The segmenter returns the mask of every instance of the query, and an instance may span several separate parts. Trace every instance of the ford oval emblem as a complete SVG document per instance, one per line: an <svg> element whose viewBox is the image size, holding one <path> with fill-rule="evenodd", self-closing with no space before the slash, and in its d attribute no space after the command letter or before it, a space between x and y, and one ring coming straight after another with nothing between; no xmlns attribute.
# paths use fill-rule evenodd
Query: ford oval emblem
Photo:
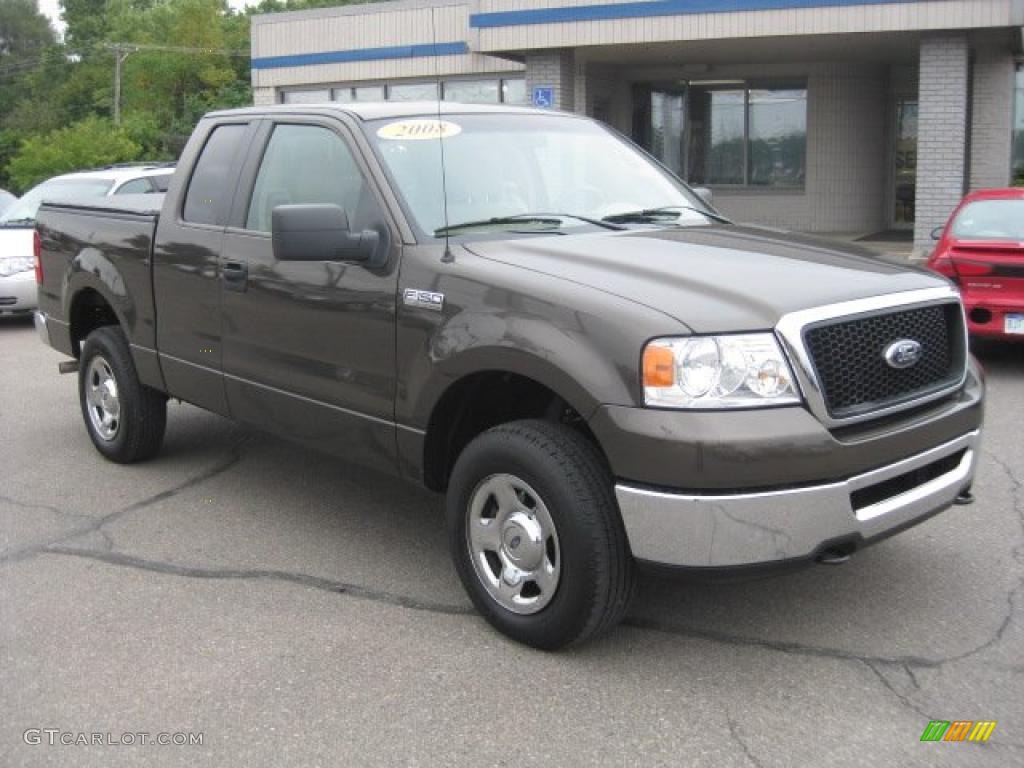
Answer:
<svg viewBox="0 0 1024 768"><path fill-rule="evenodd" d="M922 356L923 349L920 342L910 339L901 339L891 343L885 348L883 355L888 365L896 369L906 369L918 363Z"/></svg>

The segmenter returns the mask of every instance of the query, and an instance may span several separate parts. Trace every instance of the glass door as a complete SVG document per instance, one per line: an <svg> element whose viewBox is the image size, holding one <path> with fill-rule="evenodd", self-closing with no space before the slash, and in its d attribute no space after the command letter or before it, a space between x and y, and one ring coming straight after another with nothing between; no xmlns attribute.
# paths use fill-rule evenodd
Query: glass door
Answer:
<svg viewBox="0 0 1024 768"><path fill-rule="evenodd" d="M891 175L891 196L890 225L895 229L912 229L915 219L918 122L918 101L916 97L896 97L894 106L893 147L893 155Z"/></svg>
<svg viewBox="0 0 1024 768"><path fill-rule="evenodd" d="M634 91L634 104L633 139L683 179L686 177L684 142L685 136L686 93L685 86L663 86L655 84L638 84Z"/></svg>

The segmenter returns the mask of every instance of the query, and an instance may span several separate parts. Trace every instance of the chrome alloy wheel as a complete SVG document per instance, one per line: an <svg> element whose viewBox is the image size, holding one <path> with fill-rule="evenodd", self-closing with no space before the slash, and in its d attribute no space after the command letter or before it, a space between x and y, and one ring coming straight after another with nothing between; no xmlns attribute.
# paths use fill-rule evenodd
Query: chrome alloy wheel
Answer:
<svg viewBox="0 0 1024 768"><path fill-rule="evenodd" d="M467 508L466 539L475 572L490 596L503 607L517 614L533 614L543 609L553 598L559 583L561 559L557 534L552 518L540 496L525 482L511 474L496 474L485 478L474 491Z"/></svg>
<svg viewBox="0 0 1024 768"><path fill-rule="evenodd" d="M109 364L104 357L97 355L90 361L86 376L85 387L86 404L90 420L95 432L105 441L111 441L116 437L120 426L120 404L117 383Z"/></svg>

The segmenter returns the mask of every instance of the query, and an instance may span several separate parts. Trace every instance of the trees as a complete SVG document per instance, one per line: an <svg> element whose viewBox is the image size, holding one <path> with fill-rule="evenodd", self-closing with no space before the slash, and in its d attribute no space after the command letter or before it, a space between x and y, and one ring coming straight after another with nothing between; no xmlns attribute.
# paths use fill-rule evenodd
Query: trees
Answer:
<svg viewBox="0 0 1024 768"><path fill-rule="evenodd" d="M132 141L125 129L114 127L109 119L90 116L72 125L44 134L35 135L24 140L20 150L8 164L8 174L16 187L23 190L47 178L62 173L136 159L140 151L140 145Z"/></svg>
<svg viewBox="0 0 1024 768"><path fill-rule="evenodd" d="M42 47L53 43L54 34L47 19L39 12L36 0L1 0L0 5L0 60L5 67L37 54Z"/></svg>
<svg viewBox="0 0 1024 768"><path fill-rule="evenodd" d="M251 105L249 49L250 14L345 4L346 0L266 0L244 11L233 11L226 0L60 0L66 28L63 41L57 42L46 18L38 12L37 0L0 0L0 185L21 193L30 181L81 166L140 159L155 160L175 159L199 117L211 109ZM112 124L114 55L109 46L113 43L143 44L125 59L122 71L122 126L116 130ZM202 53L144 49L146 45L174 48L202 49ZM87 141L97 141L96 152L87 152ZM53 144L67 145L63 152Z"/></svg>

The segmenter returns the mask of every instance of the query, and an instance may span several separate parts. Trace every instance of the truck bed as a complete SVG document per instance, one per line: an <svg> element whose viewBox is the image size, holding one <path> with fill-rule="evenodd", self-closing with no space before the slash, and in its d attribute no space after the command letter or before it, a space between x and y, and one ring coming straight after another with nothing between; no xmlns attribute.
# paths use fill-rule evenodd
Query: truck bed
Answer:
<svg viewBox="0 0 1024 768"><path fill-rule="evenodd" d="M144 379L155 384L154 377L159 375L155 362L155 316L151 277L153 242L164 194L139 194L44 203L37 214L37 229L42 240L41 261L44 279L39 287L39 308L50 317L51 344L62 352L77 356L78 352L70 330L90 309L88 304L89 288L110 299L111 306L127 336L136 362Z"/></svg>

